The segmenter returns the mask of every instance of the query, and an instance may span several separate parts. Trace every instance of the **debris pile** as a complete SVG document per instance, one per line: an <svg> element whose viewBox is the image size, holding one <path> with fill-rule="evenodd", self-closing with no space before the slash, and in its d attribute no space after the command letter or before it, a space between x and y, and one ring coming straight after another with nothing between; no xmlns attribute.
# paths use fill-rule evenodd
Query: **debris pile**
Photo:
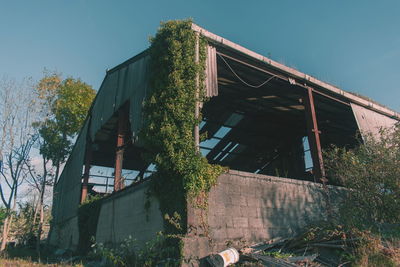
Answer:
<svg viewBox="0 0 400 267"><path fill-rule="evenodd" d="M255 266L275 266L279 267L300 266L349 266L353 265L364 266L397 266L400 262L400 247L392 242L385 241L367 231L362 231L355 229L346 229L340 225L325 225L321 226L310 227L306 232L293 238L280 240L259 244L253 246L242 250L241 263L256 263L262 265L252 265ZM253 266L247 265L243 264L243 266Z"/></svg>
<svg viewBox="0 0 400 267"><path fill-rule="evenodd" d="M393 238L389 241L376 236L367 231L362 231L355 229L346 229L342 226L338 225L324 225L312 227L302 234L292 238L276 240L271 240L267 242L257 244L240 250L240 259L236 266L262 266L285 267L308 266L306 267L325 266L327 267L334 266L400 266L400 242L395 243ZM211 265L216 267L219 265Z"/></svg>

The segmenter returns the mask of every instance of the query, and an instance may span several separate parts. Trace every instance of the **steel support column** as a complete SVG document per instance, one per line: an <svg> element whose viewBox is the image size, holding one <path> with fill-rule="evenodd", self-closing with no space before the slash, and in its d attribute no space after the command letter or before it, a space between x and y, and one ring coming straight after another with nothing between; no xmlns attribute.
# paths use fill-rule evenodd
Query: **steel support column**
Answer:
<svg viewBox="0 0 400 267"><path fill-rule="evenodd" d="M303 98L303 103L304 101L306 119L309 144L313 163L313 173L316 180L320 180L324 183L326 182L324 165L323 162L321 145L320 140L320 132L318 128L318 124L317 121L315 108L313 94L313 90L311 87L307 87L307 96Z"/></svg>
<svg viewBox="0 0 400 267"><path fill-rule="evenodd" d="M199 73L197 73L196 76L196 81L195 108L195 119L197 120L199 119L200 111L200 99L199 101L200 95L200 80ZM195 148L198 153L199 150L200 137L199 130L199 124L197 123L194 128L194 134ZM195 54L195 63L199 65L199 33L196 32Z"/></svg>
<svg viewBox="0 0 400 267"><path fill-rule="evenodd" d="M92 158L92 154L91 143L87 144L87 145L85 157L85 164L84 168L83 181L81 195L81 203L85 201L87 197L88 191L88 184L90 172Z"/></svg>
<svg viewBox="0 0 400 267"><path fill-rule="evenodd" d="M117 136L116 155L115 160L114 181L114 191L117 191L123 188L122 172L123 164L124 148L125 144L126 126L127 125L126 116L125 112L121 109L118 113L118 129Z"/></svg>

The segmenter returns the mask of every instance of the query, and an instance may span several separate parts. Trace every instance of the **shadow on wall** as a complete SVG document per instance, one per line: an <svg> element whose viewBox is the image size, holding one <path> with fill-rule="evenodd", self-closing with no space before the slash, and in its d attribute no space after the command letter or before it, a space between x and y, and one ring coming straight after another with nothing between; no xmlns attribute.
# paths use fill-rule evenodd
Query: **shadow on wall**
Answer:
<svg viewBox="0 0 400 267"><path fill-rule="evenodd" d="M325 201L321 189L315 185L306 185L278 184L275 183L270 186L270 192L265 192L261 198L261 216L265 230L270 238L283 237L291 236L297 233L303 228L313 222L315 222L326 218L325 207Z"/></svg>
<svg viewBox="0 0 400 267"><path fill-rule="evenodd" d="M252 244L272 239L291 236L297 233L308 224L326 219L326 203L323 193L322 185L311 182L255 174L235 171L230 171L219 177L217 186L212 189L209 196L209 206L208 219L211 238L215 241L217 250L226 247L226 241L238 243L238 246ZM340 188L330 187L332 203L339 201L339 194Z"/></svg>

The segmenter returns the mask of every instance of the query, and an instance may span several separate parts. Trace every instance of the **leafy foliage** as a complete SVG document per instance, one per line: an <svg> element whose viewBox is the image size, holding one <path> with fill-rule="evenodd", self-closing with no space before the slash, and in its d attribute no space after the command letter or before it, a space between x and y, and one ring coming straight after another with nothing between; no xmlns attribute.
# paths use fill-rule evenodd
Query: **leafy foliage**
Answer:
<svg viewBox="0 0 400 267"><path fill-rule="evenodd" d="M93 253L95 257L100 257L105 260L107 264L113 266L126 267L124 266L140 267L163 266L180 266L181 261L175 251L174 247L170 247L170 241L176 239L172 236L166 236L159 232L155 238L147 242L142 246L138 246L137 241L130 236L114 248L108 247L101 243L93 245Z"/></svg>
<svg viewBox="0 0 400 267"><path fill-rule="evenodd" d="M16 215L14 224L11 229L14 239L18 240L18 243L30 247L34 247L36 241L36 237L35 235L37 230L38 224L38 218L35 218L35 205L29 202L27 202L19 205L19 211ZM49 216L45 216L47 222L49 220Z"/></svg>
<svg viewBox="0 0 400 267"><path fill-rule="evenodd" d="M97 225L100 212L101 204L101 196L97 196L93 197L88 197L80 206L78 210L78 221L79 237L78 250L82 254L86 254L90 249L94 242L95 237L97 229Z"/></svg>
<svg viewBox="0 0 400 267"><path fill-rule="evenodd" d="M78 79L70 78L63 80L59 74L49 74L40 80L36 87L38 94L39 100L41 100L44 107L43 120L34 125L39 129L39 133L43 140L40 147L40 153L48 159L52 160L54 167L64 162L68 156L72 147L72 139L80 129L84 121L89 108L95 96L95 92L91 86Z"/></svg>
<svg viewBox="0 0 400 267"><path fill-rule="evenodd" d="M357 148L351 150L347 150L343 148L334 147L329 151L325 153L325 162L330 176L333 177L349 189L345 202L341 210L342 214L342 218L346 220L346 224L362 227L371 227L378 229L387 224L398 224L400 221L400 126L398 125L393 129L382 129L380 138L375 138L371 135L366 136L363 141Z"/></svg>
<svg viewBox="0 0 400 267"><path fill-rule="evenodd" d="M71 150L72 144L71 140L67 139L61 132L59 125L55 121L51 120L47 120L42 122L38 131L39 134L43 141L40 146L40 154L45 156L45 159L50 159L53 161L53 165L64 162L69 154Z"/></svg>
<svg viewBox="0 0 400 267"><path fill-rule="evenodd" d="M162 24L155 37L151 39L150 51L152 76L151 75L152 94L148 97L144 108L147 121L142 133L146 148L150 152L147 156L149 161L156 164L157 172L153 178L154 191L159 197L163 213L171 215L176 212L182 215L186 214L186 199L194 200L203 192L208 192L215 183L218 176L223 170L222 166L212 165L196 150L193 134L194 127L200 123L201 117L196 119L195 112L196 101L205 101L203 91L205 75L206 41L199 36L199 62L195 62L196 46L196 34L191 28L192 20L170 21ZM199 89L196 84L196 77L199 77Z"/></svg>
<svg viewBox="0 0 400 267"><path fill-rule="evenodd" d="M7 215L7 211L6 208L0 206L0 226L4 225L3 224L3 222Z"/></svg>
<svg viewBox="0 0 400 267"><path fill-rule="evenodd" d="M335 222L325 222L314 225L311 225L299 236L290 240L285 247L295 250L300 247L312 249L313 245L318 244L325 249L325 256L331 255L332 259L339 262L334 266L346 263L350 266L397 266L400 253L400 249L393 246L393 240L384 240L381 236L374 234L367 230L361 230L351 226L339 224ZM315 250L317 254L323 254L323 251Z"/></svg>

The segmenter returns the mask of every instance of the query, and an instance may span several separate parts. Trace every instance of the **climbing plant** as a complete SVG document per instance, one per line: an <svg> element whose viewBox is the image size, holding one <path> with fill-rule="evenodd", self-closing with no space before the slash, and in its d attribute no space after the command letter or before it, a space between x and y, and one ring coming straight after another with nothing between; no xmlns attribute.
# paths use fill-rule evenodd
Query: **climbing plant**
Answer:
<svg viewBox="0 0 400 267"><path fill-rule="evenodd" d="M177 213L182 216L181 221L185 223L186 205L187 200L192 202L207 193L216 182L216 178L220 175L223 170L222 166L209 164L206 158L201 155L196 149L193 133L195 125L199 124L201 120L201 115L196 118L195 113L196 101L206 101L204 94L205 64L206 54L206 41L201 36L197 37L195 32L191 29L192 21L187 19L182 21L170 21L162 23L155 37L151 39L150 55L151 59L151 84L153 91L148 97L144 107L146 122L141 134L148 152L148 160L156 165L157 171L153 178L153 189L160 201L160 210L167 216ZM196 63L196 41L198 37L199 43L199 59ZM168 232L177 232L184 231L186 226L182 225ZM195 83L198 76L199 84Z"/></svg>
<svg viewBox="0 0 400 267"><path fill-rule="evenodd" d="M97 229L97 225L102 201L101 200L101 196L93 196L95 197L90 197L84 202L79 206L78 213L78 220L79 240L78 247L77 251L84 255L89 251L95 240L96 233Z"/></svg>

